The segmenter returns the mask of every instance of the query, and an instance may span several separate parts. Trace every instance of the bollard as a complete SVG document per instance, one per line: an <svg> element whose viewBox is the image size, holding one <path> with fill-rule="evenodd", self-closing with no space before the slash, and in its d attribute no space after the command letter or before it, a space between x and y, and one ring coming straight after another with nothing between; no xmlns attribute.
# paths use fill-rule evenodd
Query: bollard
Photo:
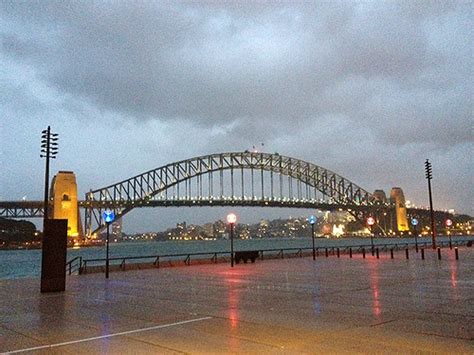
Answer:
<svg viewBox="0 0 474 355"><path fill-rule="evenodd" d="M406 259L409 259L409 252L408 247L406 250L405 248Z"/></svg>
<svg viewBox="0 0 474 355"><path fill-rule="evenodd" d="M352 257L352 248L349 248L349 255L351 259Z"/></svg>
<svg viewBox="0 0 474 355"><path fill-rule="evenodd" d="M439 247L437 248L438 256L438 260L441 260L441 248Z"/></svg>
<svg viewBox="0 0 474 355"><path fill-rule="evenodd" d="M341 249L337 248L337 256L339 259L340 255L340 250Z"/></svg>
<svg viewBox="0 0 474 355"><path fill-rule="evenodd" d="M362 248L362 255L365 260L365 248Z"/></svg>
<svg viewBox="0 0 474 355"><path fill-rule="evenodd" d="M393 249L391 249L390 252L391 259L394 259L394 256Z"/></svg>
<svg viewBox="0 0 474 355"><path fill-rule="evenodd" d="M328 255L328 250L326 247L325 252L325 256L328 257L329 253Z"/></svg>
<svg viewBox="0 0 474 355"><path fill-rule="evenodd" d="M376 258L379 259L379 248L376 248Z"/></svg>
<svg viewBox="0 0 474 355"><path fill-rule="evenodd" d="M424 248L421 248L421 259L424 260L425 259Z"/></svg>
<svg viewBox="0 0 474 355"><path fill-rule="evenodd" d="M455 259L458 260L459 260L458 247L456 247L454 248L455 252Z"/></svg>

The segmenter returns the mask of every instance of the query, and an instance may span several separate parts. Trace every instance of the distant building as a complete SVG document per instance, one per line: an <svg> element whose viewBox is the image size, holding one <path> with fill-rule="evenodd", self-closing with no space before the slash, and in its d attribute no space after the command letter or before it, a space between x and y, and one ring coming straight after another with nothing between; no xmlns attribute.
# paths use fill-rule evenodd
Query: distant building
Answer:
<svg viewBox="0 0 474 355"><path fill-rule="evenodd" d="M214 223L214 237L217 238L223 238L225 234L227 229L227 225L221 220L219 220Z"/></svg>
<svg viewBox="0 0 474 355"><path fill-rule="evenodd" d="M111 224L112 228L112 236L116 239L122 239L122 218L118 218Z"/></svg>
<svg viewBox="0 0 474 355"><path fill-rule="evenodd" d="M258 236L262 238L267 236L267 234L270 224L269 220L265 219L262 219L259 224L258 231Z"/></svg>
<svg viewBox="0 0 474 355"><path fill-rule="evenodd" d="M214 225L211 223L207 223L203 225L203 232L205 235L205 236L210 238L214 237Z"/></svg>
<svg viewBox="0 0 474 355"><path fill-rule="evenodd" d="M186 231L187 227L186 223L185 221L181 223L177 223L176 228L177 229L181 231Z"/></svg>

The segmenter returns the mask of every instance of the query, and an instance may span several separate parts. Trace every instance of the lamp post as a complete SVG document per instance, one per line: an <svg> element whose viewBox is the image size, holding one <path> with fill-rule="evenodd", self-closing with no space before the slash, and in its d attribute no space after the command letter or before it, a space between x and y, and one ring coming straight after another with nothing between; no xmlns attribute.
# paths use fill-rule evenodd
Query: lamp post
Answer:
<svg viewBox="0 0 474 355"><path fill-rule="evenodd" d="M237 216L233 213L231 213L227 215L227 221L229 224L230 228L230 232L231 250L231 267L234 267L234 253L233 242L234 226L237 220Z"/></svg>
<svg viewBox="0 0 474 355"><path fill-rule="evenodd" d="M44 198L44 209L43 230L44 234L44 230L46 222L45 222L49 217L49 179L50 159L55 159L58 151L58 134L50 132L52 131L49 125L46 129L42 131L41 150L40 158L46 158L45 169L45 175Z"/></svg>
<svg viewBox="0 0 474 355"><path fill-rule="evenodd" d="M106 242L106 261L105 276L107 280L109 277L109 230L110 224L114 221L115 217L115 215L113 211L107 210L103 212L102 216L107 225Z"/></svg>
<svg viewBox="0 0 474 355"><path fill-rule="evenodd" d="M315 243L314 226L315 224L317 219L316 218L314 215L312 215L308 217L308 221L311 226L312 234L311 233L312 245L312 252L313 260L315 260Z"/></svg>
<svg viewBox="0 0 474 355"><path fill-rule="evenodd" d="M453 222L451 219L448 219L445 221L446 229L449 239L449 246L451 250L452 248L452 243L451 236L449 228L452 226Z"/></svg>
<svg viewBox="0 0 474 355"><path fill-rule="evenodd" d="M432 248L436 250L436 234L434 216L431 185L432 175L432 166L428 159L426 159L425 164L425 168L426 178L428 181L429 200L430 206L431 230L432 234Z"/></svg>
<svg viewBox="0 0 474 355"><path fill-rule="evenodd" d="M367 225L368 225L370 230L371 246L371 251L373 257L374 255L374 245L373 238L372 227L375 223L375 221L374 217L371 216L367 218Z"/></svg>
<svg viewBox="0 0 474 355"><path fill-rule="evenodd" d="M411 223L414 229L415 241L416 253L418 253L417 235L417 230L418 220L419 219L413 218L411 219Z"/></svg>

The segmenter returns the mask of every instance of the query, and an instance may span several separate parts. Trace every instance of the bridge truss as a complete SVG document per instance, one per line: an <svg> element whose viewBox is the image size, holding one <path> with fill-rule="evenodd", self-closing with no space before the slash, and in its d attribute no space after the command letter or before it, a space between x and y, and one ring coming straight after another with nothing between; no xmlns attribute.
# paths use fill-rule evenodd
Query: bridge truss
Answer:
<svg viewBox="0 0 474 355"><path fill-rule="evenodd" d="M136 207L161 206L255 206L312 208L329 210L342 209L350 212L357 217L359 212L377 206L382 209L390 205L375 201L374 197L367 191L343 177L325 168L297 159L277 154L246 152L235 152L202 156L165 165L109 186L89 192L83 204L85 208L85 229L87 237L105 228L105 223L102 219L102 212L107 208L113 210L119 219Z"/></svg>
<svg viewBox="0 0 474 355"><path fill-rule="evenodd" d="M30 218L43 217L44 213L44 202L40 201L2 201L0 204L0 217L11 218Z"/></svg>

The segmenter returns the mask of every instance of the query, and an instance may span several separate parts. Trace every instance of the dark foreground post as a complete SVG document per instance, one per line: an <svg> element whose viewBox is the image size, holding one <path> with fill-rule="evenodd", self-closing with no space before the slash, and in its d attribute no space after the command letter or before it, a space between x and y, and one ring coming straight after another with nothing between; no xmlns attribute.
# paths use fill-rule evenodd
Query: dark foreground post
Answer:
<svg viewBox="0 0 474 355"><path fill-rule="evenodd" d="M58 292L65 291L66 275L67 238L67 219L46 219L44 224L42 252L41 273L41 292Z"/></svg>
<svg viewBox="0 0 474 355"><path fill-rule="evenodd" d="M109 237L110 223L107 223L106 242L106 261L105 276L107 280L109 277Z"/></svg>
<svg viewBox="0 0 474 355"><path fill-rule="evenodd" d="M307 219L311 226L311 230L312 246L312 253L313 259L314 261L316 257L315 244L314 225L315 224L317 219L314 215L310 215Z"/></svg>
<svg viewBox="0 0 474 355"><path fill-rule="evenodd" d="M456 247L454 248L455 252L455 259L458 260L459 260L458 247Z"/></svg>
<svg viewBox="0 0 474 355"><path fill-rule="evenodd" d="M411 221L411 225L413 226L414 230L415 242L416 252L417 254L419 250L418 250L417 233L417 227L418 223L419 223L417 218L412 218Z"/></svg>
<svg viewBox="0 0 474 355"><path fill-rule="evenodd" d="M227 215L227 221L229 224L230 230L231 250L231 267L234 267L234 250L233 243L234 225L237 220L237 216L233 213L231 213ZM263 258L263 253L262 256Z"/></svg>
<svg viewBox="0 0 474 355"><path fill-rule="evenodd" d="M235 266L234 265L234 254L233 239L234 225L232 222L230 225L230 231L231 249L231 267Z"/></svg>
<svg viewBox="0 0 474 355"><path fill-rule="evenodd" d="M107 226L106 239L106 261L105 276L107 280L109 277L109 231L110 225L115 219L115 215L114 211L108 209L103 212L102 217L105 222Z"/></svg>

